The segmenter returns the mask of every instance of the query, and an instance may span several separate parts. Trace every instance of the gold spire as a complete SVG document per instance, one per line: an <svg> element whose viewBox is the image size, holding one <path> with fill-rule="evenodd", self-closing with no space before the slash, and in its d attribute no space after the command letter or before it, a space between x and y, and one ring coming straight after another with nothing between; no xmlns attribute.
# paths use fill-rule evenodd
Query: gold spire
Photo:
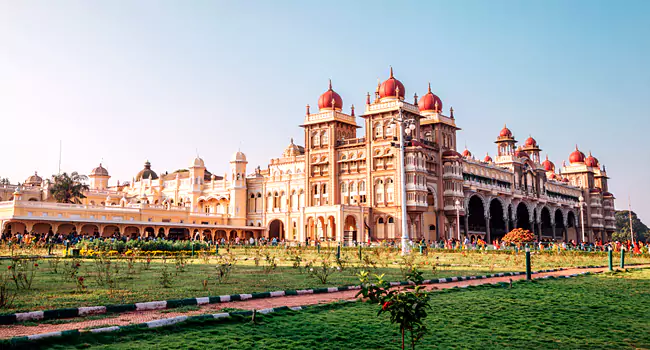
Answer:
<svg viewBox="0 0 650 350"><path fill-rule="evenodd" d="M329 91L333 90L332 89L332 81L330 77L329 82Z"/></svg>
<svg viewBox="0 0 650 350"><path fill-rule="evenodd" d="M355 116L355 111L354 104L352 104L351 107L351 116Z"/></svg>
<svg viewBox="0 0 650 350"><path fill-rule="evenodd" d="M429 81L428 86L428 93L432 93L431 89L431 85Z"/></svg>
<svg viewBox="0 0 650 350"><path fill-rule="evenodd" d="M454 111L453 107L450 107L450 118L452 118L453 120L454 116Z"/></svg>
<svg viewBox="0 0 650 350"><path fill-rule="evenodd" d="M391 65L390 67L390 74L389 78L393 78L393 69Z"/></svg>

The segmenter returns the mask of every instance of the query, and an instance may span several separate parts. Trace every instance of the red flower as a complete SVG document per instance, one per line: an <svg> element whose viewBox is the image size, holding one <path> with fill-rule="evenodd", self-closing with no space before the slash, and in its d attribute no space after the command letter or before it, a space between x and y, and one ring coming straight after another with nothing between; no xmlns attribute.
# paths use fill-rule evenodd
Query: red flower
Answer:
<svg viewBox="0 0 650 350"><path fill-rule="evenodd" d="M79 282L83 282L84 280L84 278L82 277L80 277L78 278Z"/></svg>
<svg viewBox="0 0 650 350"><path fill-rule="evenodd" d="M385 311L386 311L391 304L391 302L385 302L382 307L382 310Z"/></svg>
<svg viewBox="0 0 650 350"><path fill-rule="evenodd" d="M76 267L80 267L80 263L78 263L77 262Z"/></svg>
<svg viewBox="0 0 650 350"><path fill-rule="evenodd" d="M13 266L8 266L9 271L12 267Z"/></svg>
<svg viewBox="0 0 650 350"><path fill-rule="evenodd" d="M35 263L34 266L37 267L38 267L38 263Z"/></svg>

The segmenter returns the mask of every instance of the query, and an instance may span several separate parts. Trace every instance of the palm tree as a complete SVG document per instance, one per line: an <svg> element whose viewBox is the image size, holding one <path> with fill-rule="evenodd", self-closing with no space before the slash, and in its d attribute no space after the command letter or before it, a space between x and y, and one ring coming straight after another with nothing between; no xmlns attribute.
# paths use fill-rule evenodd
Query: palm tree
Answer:
<svg viewBox="0 0 650 350"><path fill-rule="evenodd" d="M70 174L64 173L57 175L53 175L53 183L49 190L50 193L57 202L62 203L81 203L81 199L86 198L83 192L88 191L90 187L84 182L89 179L87 176L79 174L75 171Z"/></svg>

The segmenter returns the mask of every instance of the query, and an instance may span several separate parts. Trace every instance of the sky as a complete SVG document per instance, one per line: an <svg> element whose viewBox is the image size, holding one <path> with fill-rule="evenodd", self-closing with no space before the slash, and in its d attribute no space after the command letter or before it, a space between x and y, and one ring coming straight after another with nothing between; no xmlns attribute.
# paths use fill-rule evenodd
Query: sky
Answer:
<svg viewBox="0 0 650 350"><path fill-rule="evenodd" d="M452 106L459 127L458 143L479 157L496 152L494 140L505 123L520 142L532 135L558 168L577 144L584 153L591 152L606 166L617 209L627 209L628 197L641 219L650 220L650 155L646 136L650 126L650 1L642 1L352 1L67 1L0 0L0 160L0 176L20 183L35 171L44 177L57 173L61 141L61 171L88 173L101 162L111 172L111 182L131 180L148 159L157 173L188 167L198 153L212 173L223 174L233 153L239 149L247 154L249 171L281 155L291 138L304 145L303 123L306 103L314 109L330 78L347 111L353 103L361 115L367 91L373 93L379 80L387 79L390 65L404 84L408 98L426 93L428 81L447 109Z"/></svg>

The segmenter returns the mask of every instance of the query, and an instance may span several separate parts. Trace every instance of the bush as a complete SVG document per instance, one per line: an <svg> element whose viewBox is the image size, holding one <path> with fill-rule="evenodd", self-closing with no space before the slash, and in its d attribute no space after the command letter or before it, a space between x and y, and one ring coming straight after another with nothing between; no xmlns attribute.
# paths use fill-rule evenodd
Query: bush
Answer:
<svg viewBox="0 0 650 350"><path fill-rule="evenodd" d="M516 228L511 231L504 236L502 240L507 243L529 243L535 241L535 237L534 234L527 230L520 228Z"/></svg>

